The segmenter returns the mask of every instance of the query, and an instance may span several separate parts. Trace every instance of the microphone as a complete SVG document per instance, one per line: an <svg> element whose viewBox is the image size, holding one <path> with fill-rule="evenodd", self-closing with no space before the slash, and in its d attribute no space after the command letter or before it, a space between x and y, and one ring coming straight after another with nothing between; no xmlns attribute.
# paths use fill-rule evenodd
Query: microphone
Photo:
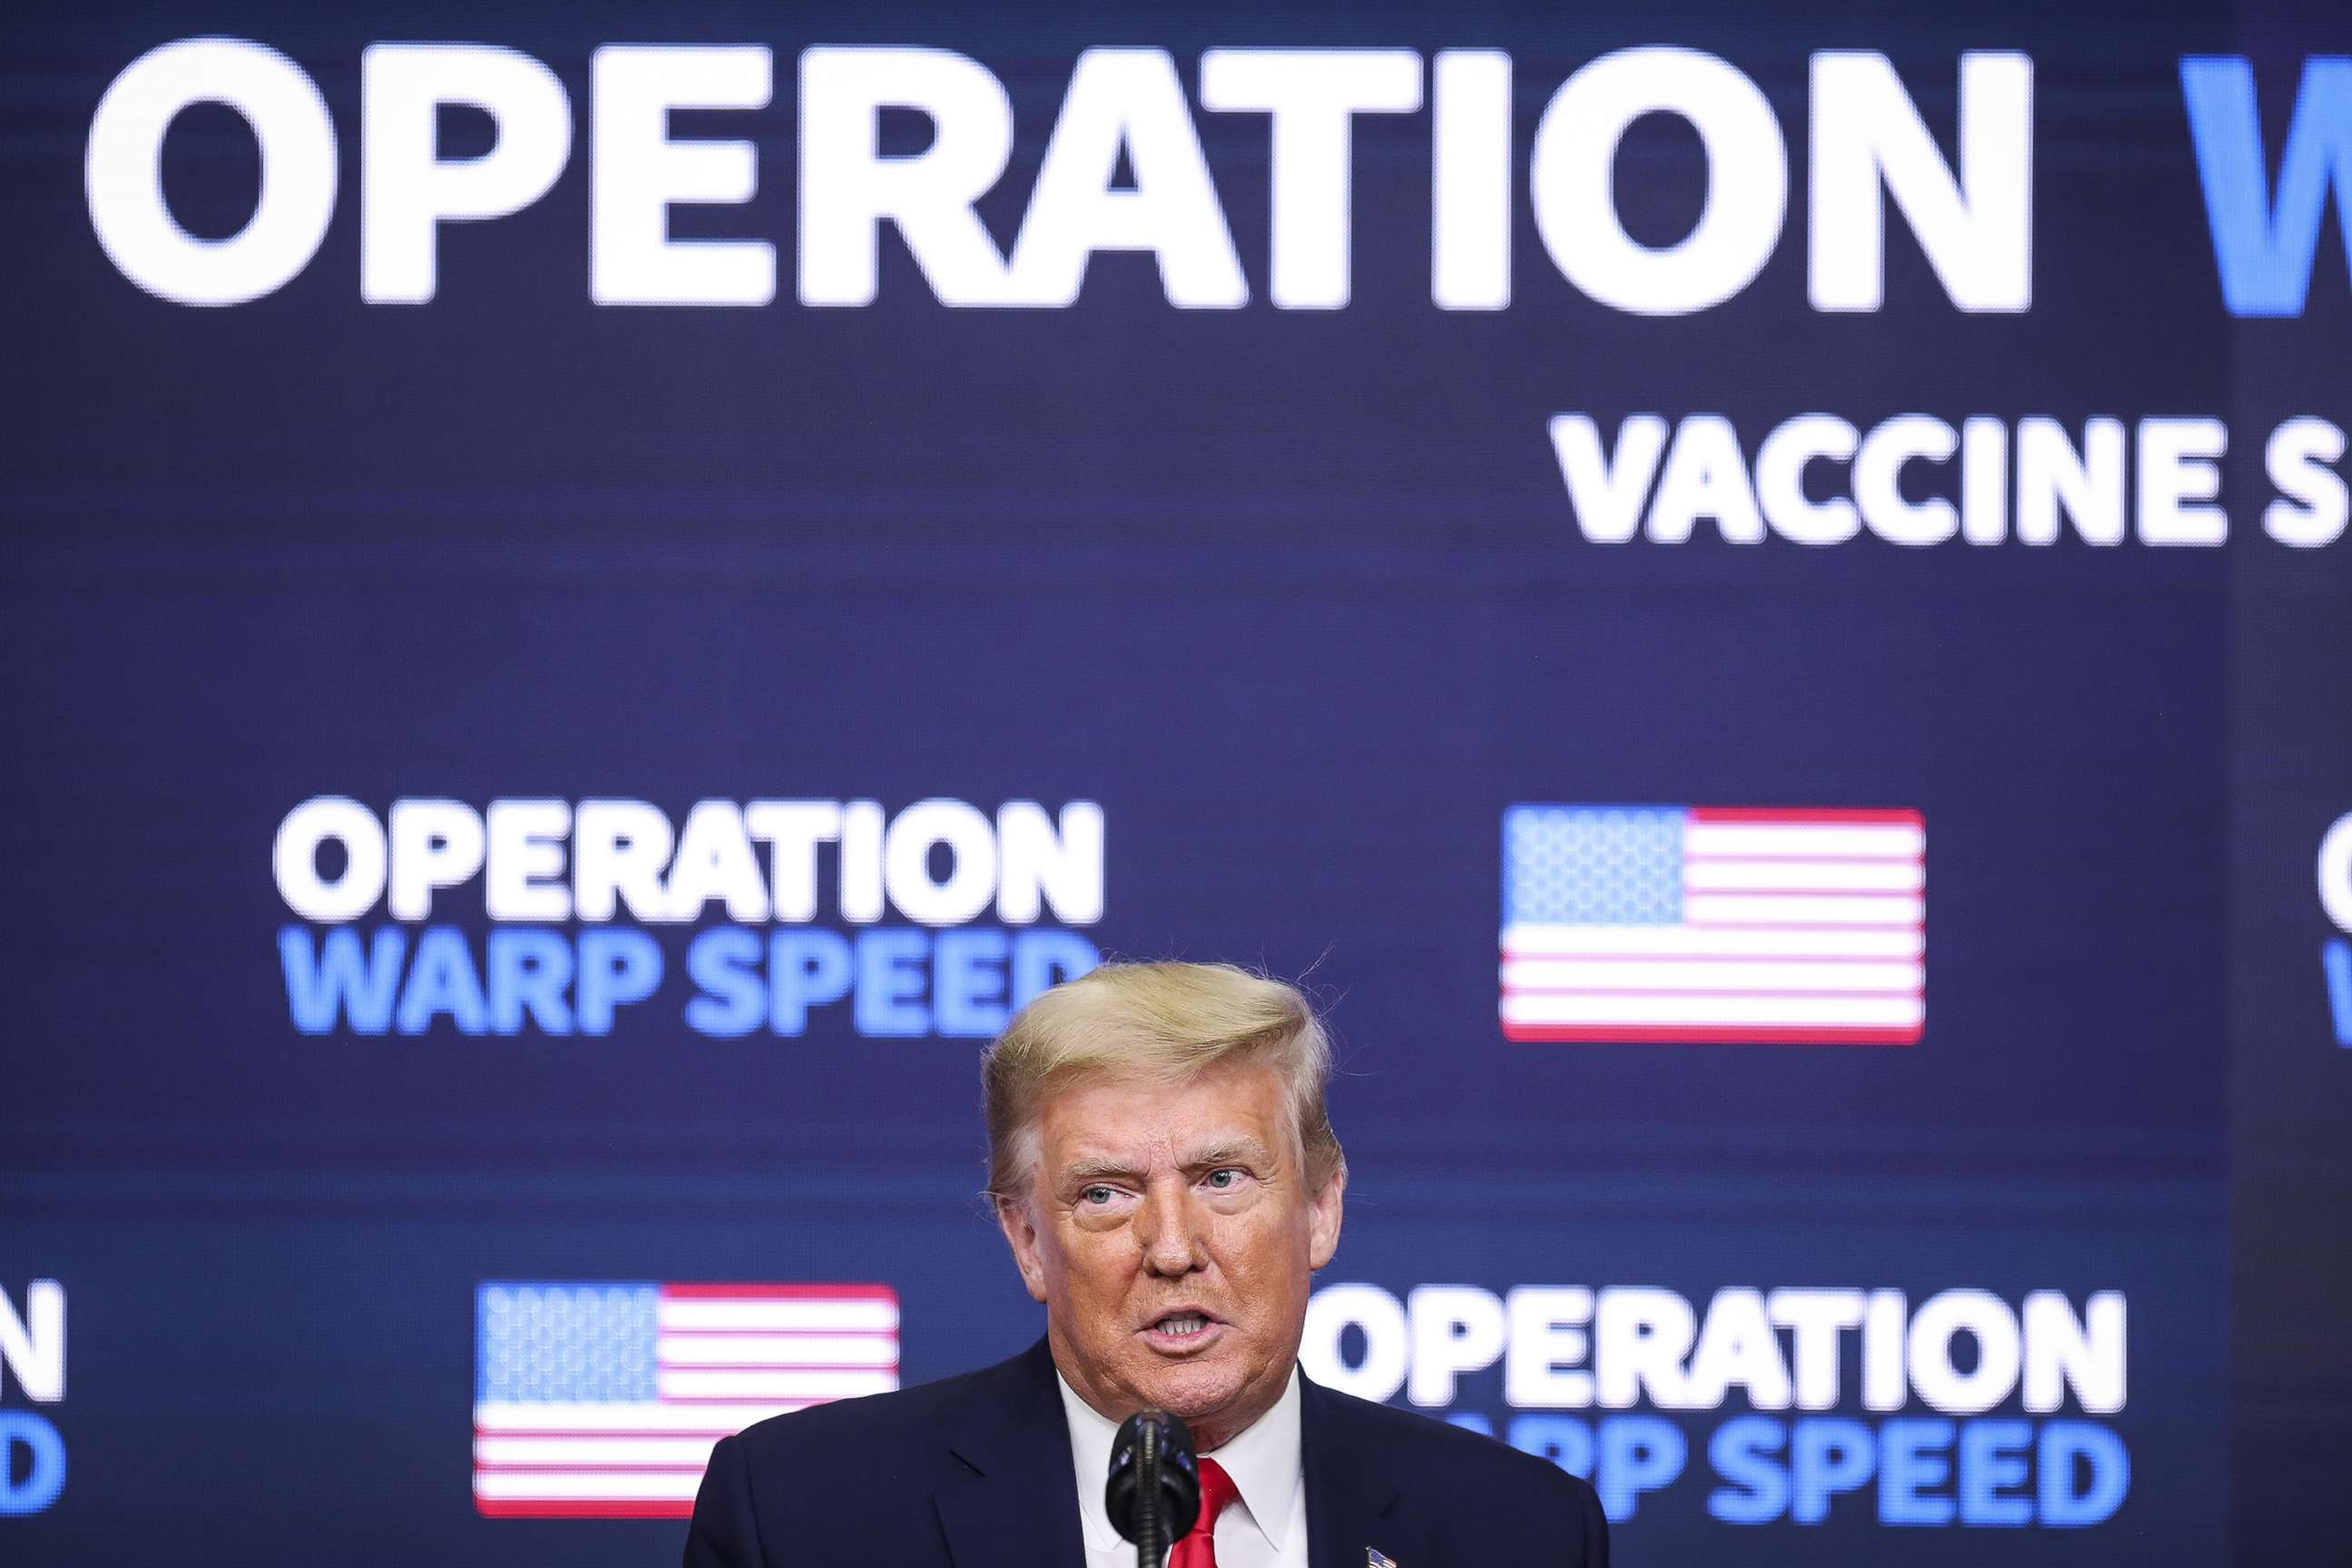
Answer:
<svg viewBox="0 0 2352 1568"><path fill-rule="evenodd" d="M1105 1497L1108 1513L1121 1535L1137 1544L1139 1564L1158 1568L1171 1545L1191 1530L1200 1512L1200 1489L1193 1438L1183 1420L1171 1414L1147 1409L1129 1417L1118 1429L1113 1445Z"/></svg>

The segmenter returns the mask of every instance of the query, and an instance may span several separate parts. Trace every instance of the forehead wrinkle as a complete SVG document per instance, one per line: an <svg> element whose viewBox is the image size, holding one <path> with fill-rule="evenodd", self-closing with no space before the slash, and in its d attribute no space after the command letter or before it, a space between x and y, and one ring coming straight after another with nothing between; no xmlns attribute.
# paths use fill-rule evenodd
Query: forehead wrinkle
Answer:
<svg viewBox="0 0 2352 1568"><path fill-rule="evenodd" d="M1110 1176L1132 1176L1139 1173L1133 1162L1118 1156L1099 1155L1084 1155L1069 1160L1058 1167L1057 1174L1062 1181L1075 1181Z"/></svg>
<svg viewBox="0 0 2352 1568"><path fill-rule="evenodd" d="M1166 1104L1157 1083L1129 1075L1087 1075L1045 1100L1029 1129L1039 1162L1034 1168L1050 1190L1108 1176L1141 1180L1162 1169L1185 1170L1224 1163L1254 1163L1269 1171L1286 1165L1295 1154L1296 1135L1272 1070L1256 1064L1221 1064L1222 1072L1263 1076L1271 1097L1244 1095L1245 1103ZM1090 1100L1106 1090L1114 1097L1107 1107ZM1139 1094L1152 1101L1139 1113L1132 1102Z"/></svg>
<svg viewBox="0 0 2352 1568"><path fill-rule="evenodd" d="M1186 1167L1238 1163L1272 1163L1275 1157L1274 1152L1255 1137L1244 1135L1220 1138L1194 1149L1181 1163Z"/></svg>
<svg viewBox="0 0 2352 1568"><path fill-rule="evenodd" d="M1270 1166L1276 1158L1275 1152L1255 1135L1223 1135L1188 1148L1181 1156L1170 1155L1165 1163L1177 1170L1231 1163L1253 1163ZM1081 1152L1055 1167L1057 1178L1065 1183L1108 1177L1133 1177L1142 1175L1163 1162L1152 1157L1140 1163L1129 1155Z"/></svg>

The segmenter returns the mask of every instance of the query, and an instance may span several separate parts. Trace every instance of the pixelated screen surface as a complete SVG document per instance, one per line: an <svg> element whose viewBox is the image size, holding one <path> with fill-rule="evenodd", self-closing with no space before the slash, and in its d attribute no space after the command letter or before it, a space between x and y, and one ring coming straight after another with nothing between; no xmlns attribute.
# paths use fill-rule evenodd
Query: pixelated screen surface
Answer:
<svg viewBox="0 0 2352 1568"><path fill-rule="evenodd" d="M0 22L0 180L13 242L0 363L6 1079L0 1115L0 1561L262 1563L301 1541L346 1563L673 1561L710 1444L751 1420L1002 1361L1043 1331L984 1204L977 1056L1023 1002L1109 959L1223 959L1305 980L1339 1043L1331 1109L1351 1170L1344 1237L1307 1312L1307 1374L1544 1456L1594 1483L1623 1562L2200 1563L2305 1552L2343 1503L2321 1473L2352 1398L2340 1211L2352 1020L2352 773L2346 468L2352 76L2339 24L2250 6L1252 10L301 7L173 5Z"/></svg>

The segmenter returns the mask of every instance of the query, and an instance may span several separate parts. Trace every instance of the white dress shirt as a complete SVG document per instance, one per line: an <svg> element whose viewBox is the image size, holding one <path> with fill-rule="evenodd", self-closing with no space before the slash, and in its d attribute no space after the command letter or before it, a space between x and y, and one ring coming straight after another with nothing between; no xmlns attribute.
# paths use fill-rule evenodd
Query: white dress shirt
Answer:
<svg viewBox="0 0 2352 1568"><path fill-rule="evenodd" d="M1251 1426L1203 1458L1213 1458L1232 1479L1239 1494L1217 1520L1213 1542L1219 1568L1308 1568L1306 1497L1301 1462L1299 1377L1295 1365L1278 1402ZM1103 1492L1118 1426L1088 1406L1056 1372L1069 1429L1087 1568L1135 1568L1135 1546L1119 1535L1108 1518Z"/></svg>

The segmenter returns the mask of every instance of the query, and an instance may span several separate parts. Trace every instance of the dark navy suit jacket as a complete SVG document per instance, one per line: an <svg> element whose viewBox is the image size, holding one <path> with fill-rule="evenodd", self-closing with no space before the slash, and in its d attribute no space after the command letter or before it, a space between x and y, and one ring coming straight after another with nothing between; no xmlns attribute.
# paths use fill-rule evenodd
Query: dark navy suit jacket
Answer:
<svg viewBox="0 0 2352 1568"><path fill-rule="evenodd" d="M1070 1444L1051 1356L1045 1342L992 1368L890 1394L844 1401L764 1421L717 1445L697 1502L684 1557L688 1568L1086 1568ZM1325 1389L1301 1376L1300 1421L1311 1568L1365 1568L1376 1551L1402 1568L1606 1568L1606 1521L1590 1488L1550 1463L1469 1431Z"/></svg>

